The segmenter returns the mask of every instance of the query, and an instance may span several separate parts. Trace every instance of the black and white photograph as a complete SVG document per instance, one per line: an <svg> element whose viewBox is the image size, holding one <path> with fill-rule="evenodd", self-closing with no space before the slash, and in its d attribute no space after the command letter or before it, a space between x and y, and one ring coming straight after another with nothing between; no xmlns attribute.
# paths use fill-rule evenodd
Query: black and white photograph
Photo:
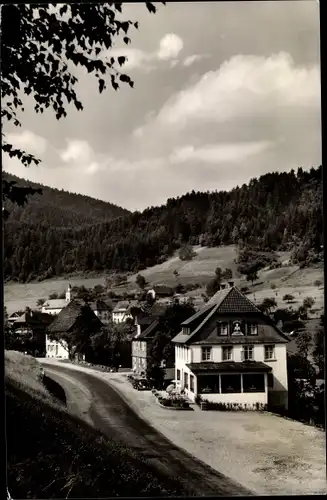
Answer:
<svg viewBox="0 0 327 500"><path fill-rule="evenodd" d="M316 0L240 1L9 3L1 6L1 53L2 243L5 421L7 499L54 499L327 495L326 458L324 267L320 6Z"/></svg>

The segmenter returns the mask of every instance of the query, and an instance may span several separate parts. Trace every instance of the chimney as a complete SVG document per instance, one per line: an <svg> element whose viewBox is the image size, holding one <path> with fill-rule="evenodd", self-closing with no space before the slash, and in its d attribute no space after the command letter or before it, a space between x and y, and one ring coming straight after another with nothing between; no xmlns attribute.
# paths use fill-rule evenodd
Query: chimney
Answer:
<svg viewBox="0 0 327 500"><path fill-rule="evenodd" d="M228 284L231 289L234 285L234 281L229 281Z"/></svg>

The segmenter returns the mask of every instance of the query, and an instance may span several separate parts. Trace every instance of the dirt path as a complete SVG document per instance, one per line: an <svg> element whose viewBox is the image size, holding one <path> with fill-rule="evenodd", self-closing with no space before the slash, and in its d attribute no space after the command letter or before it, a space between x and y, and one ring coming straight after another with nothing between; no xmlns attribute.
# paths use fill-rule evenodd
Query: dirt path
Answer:
<svg viewBox="0 0 327 500"><path fill-rule="evenodd" d="M52 365L49 370L45 364L45 371L57 375L58 383L60 377L65 390L70 394L72 379L76 380L77 385L84 388L91 396L88 417L92 421L94 426L103 432L107 437L117 439L136 452L152 466L156 468L169 477L176 478L194 491L195 496L236 496L240 495L248 496L254 494L236 482L223 475L176 446L137 415L116 390L107 383L92 373L70 369L65 366L58 366ZM85 392L80 391L81 405L85 404Z"/></svg>

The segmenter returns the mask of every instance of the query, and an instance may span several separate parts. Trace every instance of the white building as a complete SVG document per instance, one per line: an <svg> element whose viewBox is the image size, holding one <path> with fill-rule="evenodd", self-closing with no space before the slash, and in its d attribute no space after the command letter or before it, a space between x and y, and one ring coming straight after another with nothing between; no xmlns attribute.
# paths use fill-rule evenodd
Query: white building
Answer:
<svg viewBox="0 0 327 500"><path fill-rule="evenodd" d="M53 315L58 315L64 307L65 307L69 304L72 299L72 289L70 283L66 292L66 298L64 299L50 299L45 302L42 307L42 313L45 313Z"/></svg>
<svg viewBox="0 0 327 500"><path fill-rule="evenodd" d="M77 300L71 300L67 306L61 311L47 328L46 341L46 357L68 359L69 357L69 353L65 339L81 328L86 328L90 335L101 330L103 324L90 307ZM85 359L84 353L82 352L77 354L80 358Z"/></svg>
<svg viewBox="0 0 327 500"><path fill-rule="evenodd" d="M140 306L138 302L134 300L130 300L132 301L119 301L116 305L112 311L112 319L113 323L117 323L116 324L124 322L128 319L133 319L133 309L138 310L140 310Z"/></svg>
<svg viewBox="0 0 327 500"><path fill-rule="evenodd" d="M287 366L286 347L288 339L270 319L265 315L245 296L236 287L232 286L217 292L203 308L182 324L182 330L173 340L175 347L175 378L192 401L198 395L209 401L247 405L255 410L257 402L265 405L269 403L287 408L288 404Z"/></svg>

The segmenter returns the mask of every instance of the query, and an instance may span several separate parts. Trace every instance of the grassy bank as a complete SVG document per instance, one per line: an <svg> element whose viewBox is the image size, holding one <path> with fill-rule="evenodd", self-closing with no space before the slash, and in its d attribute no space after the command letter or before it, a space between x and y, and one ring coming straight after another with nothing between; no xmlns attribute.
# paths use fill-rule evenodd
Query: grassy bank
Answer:
<svg viewBox="0 0 327 500"><path fill-rule="evenodd" d="M72 416L57 402L50 395L41 382L41 367L33 358L17 353L10 352L5 354L6 370L6 423L7 445L7 477L9 490L13 498L97 498L121 496L179 496L192 495L192 492L186 491L177 482L169 480L151 467L147 462L143 462L131 451L117 442L107 439L87 424Z"/></svg>

